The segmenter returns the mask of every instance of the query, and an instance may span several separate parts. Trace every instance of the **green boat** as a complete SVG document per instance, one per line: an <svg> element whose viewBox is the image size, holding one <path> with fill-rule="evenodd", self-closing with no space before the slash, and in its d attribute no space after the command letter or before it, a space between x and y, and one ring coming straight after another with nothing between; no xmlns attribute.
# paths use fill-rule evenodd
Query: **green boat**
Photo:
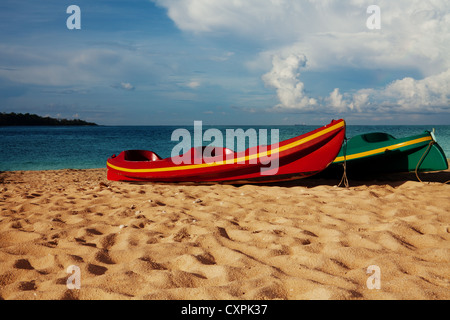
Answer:
<svg viewBox="0 0 450 320"><path fill-rule="evenodd" d="M439 171L448 169L448 163L444 152L436 141L433 128L432 132L426 131L421 134L398 139L389 134L381 132L368 133L355 136L348 140L342 147L340 152L332 164L329 168L329 172L342 172L342 168L345 163L347 176L359 176L367 174L380 173L409 172L420 172Z"/></svg>

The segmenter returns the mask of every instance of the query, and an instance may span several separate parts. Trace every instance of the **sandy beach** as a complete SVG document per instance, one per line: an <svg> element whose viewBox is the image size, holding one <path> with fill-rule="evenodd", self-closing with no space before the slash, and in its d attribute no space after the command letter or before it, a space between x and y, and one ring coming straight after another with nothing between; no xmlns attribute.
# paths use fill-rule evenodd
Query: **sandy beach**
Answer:
<svg viewBox="0 0 450 320"><path fill-rule="evenodd" d="M419 175L424 182L419 182L413 174L397 176L375 181L350 181L350 188L337 187L334 180L310 179L275 185L207 185L139 184L107 181L105 168L88 170L24 171L0 173L0 299L247 299L450 299L450 184L442 183L450 179L450 171ZM80 288L70 288L68 280L74 267L78 270Z"/></svg>

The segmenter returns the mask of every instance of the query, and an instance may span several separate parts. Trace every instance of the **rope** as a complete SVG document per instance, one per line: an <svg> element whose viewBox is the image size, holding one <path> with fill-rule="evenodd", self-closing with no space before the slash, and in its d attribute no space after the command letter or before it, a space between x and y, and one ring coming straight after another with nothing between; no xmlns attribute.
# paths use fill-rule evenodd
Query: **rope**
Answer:
<svg viewBox="0 0 450 320"><path fill-rule="evenodd" d="M418 170L423 161L423 160L428 153L433 144L435 143L433 139L429 144L427 148L420 159L416 166L415 171L416 178L421 182L423 183L423 181L419 178L418 174Z"/></svg>
<svg viewBox="0 0 450 320"><path fill-rule="evenodd" d="M418 180L423 183L423 181L419 178L418 174L418 170L423 161L423 160L428 153L430 149L435 142L436 141L431 141L428 146L424 153L420 159L415 169L415 174ZM445 184L446 184L450 183L450 180L447 181L442 183Z"/></svg>
<svg viewBox="0 0 450 320"><path fill-rule="evenodd" d="M343 171L343 175L340 182L339 181L338 187L340 187L342 183L347 189L349 186L349 184L346 171L346 160L347 142L347 138L345 138L344 141L344 149L343 147L344 155Z"/></svg>

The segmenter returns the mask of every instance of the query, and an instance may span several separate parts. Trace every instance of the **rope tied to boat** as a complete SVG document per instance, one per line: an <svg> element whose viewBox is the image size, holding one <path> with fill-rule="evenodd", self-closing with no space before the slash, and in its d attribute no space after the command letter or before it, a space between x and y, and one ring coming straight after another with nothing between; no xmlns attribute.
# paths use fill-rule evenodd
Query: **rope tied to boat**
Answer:
<svg viewBox="0 0 450 320"><path fill-rule="evenodd" d="M435 142L434 140L431 140L427 148L418 162L415 169L415 173L416 177L419 181L423 183L423 182L419 177L418 172L419 168L423 161L425 157L428 153L432 146Z"/></svg>
<svg viewBox="0 0 450 320"><path fill-rule="evenodd" d="M343 149L344 159L343 165L342 163L343 169L343 175L340 182L339 181L338 187L340 187L343 183L346 188L350 187L349 186L349 184L346 170L347 170L346 164L346 160L347 142L348 140L346 136L344 139Z"/></svg>
<svg viewBox="0 0 450 320"><path fill-rule="evenodd" d="M418 172L419 168L422 163L424 159L428 154L428 153L433 145L436 143L433 139L428 145L427 149L426 149L416 166L415 171L416 178L421 182L424 183L420 178L418 174ZM450 183L450 180L447 181L442 184L446 184Z"/></svg>
<svg viewBox="0 0 450 320"><path fill-rule="evenodd" d="M432 139L429 144L427 148L423 154L417 165L415 169L415 173L417 178L420 182L424 182L419 178L418 174L418 171L420 166L424 160L424 159L428 154L428 153L433 145L436 144L437 144L436 139L434 133L435 133L435 129L433 127L433 129L430 133ZM450 183L450 180L443 182L443 184L447 184Z"/></svg>

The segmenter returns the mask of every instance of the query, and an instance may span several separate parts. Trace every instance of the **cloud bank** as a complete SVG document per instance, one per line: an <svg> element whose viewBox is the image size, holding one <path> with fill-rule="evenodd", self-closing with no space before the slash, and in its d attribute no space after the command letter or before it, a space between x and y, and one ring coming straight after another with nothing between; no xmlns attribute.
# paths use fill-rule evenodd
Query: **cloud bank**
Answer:
<svg viewBox="0 0 450 320"><path fill-rule="evenodd" d="M450 1L441 0L419 1L402 0L396 1L381 0L376 2L381 10L381 30L367 29L366 22L370 15L366 10L373 2L360 0L341 1L333 0L326 1L250 0L184 0L153 0L156 4L167 9L168 15L181 30L198 34L226 33L256 43L260 50L251 65L264 71L260 76L266 87L274 89L279 102L272 110L287 111L358 112L450 112ZM303 80L302 74L309 71L325 70L336 67L349 69L384 70L413 70L422 77L415 78L404 76L393 81L361 89L343 90L337 81L334 90L323 96L309 96L308 83Z"/></svg>

